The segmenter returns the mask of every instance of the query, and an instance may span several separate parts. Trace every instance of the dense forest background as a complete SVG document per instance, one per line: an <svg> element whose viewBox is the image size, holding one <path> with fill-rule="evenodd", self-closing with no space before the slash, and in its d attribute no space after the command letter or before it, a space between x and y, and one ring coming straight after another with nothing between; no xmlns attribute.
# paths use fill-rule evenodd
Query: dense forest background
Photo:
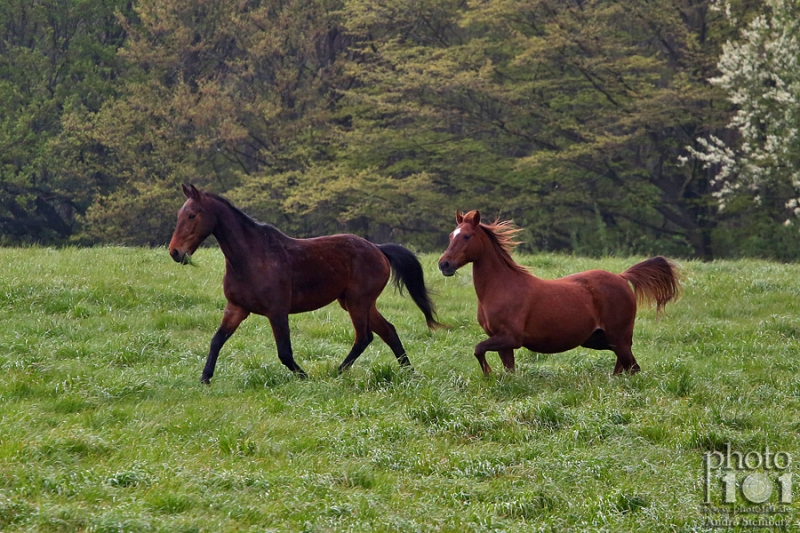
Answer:
<svg viewBox="0 0 800 533"><path fill-rule="evenodd" d="M663 0L0 0L0 244L45 243L162 245L168 241L182 200L179 184L186 181L229 197L246 211L296 237L351 231L375 241L396 241L424 250L442 249L453 226L453 211L479 208L486 218L511 218L526 229L526 250L566 251L582 254L665 254L706 259L749 255L786 260L800 259L799 225L791 223L792 177L736 188L729 185L736 166L724 166L728 181L720 179L720 160L702 156L710 138L733 159L742 137L734 118L741 107L726 84L713 83L726 51L758 17L775 9L776 2ZM769 75L753 85L756 91L782 83Z"/></svg>

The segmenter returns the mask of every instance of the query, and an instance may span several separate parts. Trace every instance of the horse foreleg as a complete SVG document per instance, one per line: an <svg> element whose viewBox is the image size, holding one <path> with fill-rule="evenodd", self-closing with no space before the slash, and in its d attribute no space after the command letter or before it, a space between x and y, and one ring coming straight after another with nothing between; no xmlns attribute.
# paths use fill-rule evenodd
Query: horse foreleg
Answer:
<svg viewBox="0 0 800 533"><path fill-rule="evenodd" d="M501 360L507 372L515 372L515 366L514 349L507 349L505 350L499 350L498 352Z"/></svg>
<svg viewBox="0 0 800 533"><path fill-rule="evenodd" d="M301 378L306 378L307 374L295 361L293 357L293 352L290 337L290 332L288 315L269 317L269 319L273 332L279 359L285 366Z"/></svg>
<svg viewBox="0 0 800 533"><path fill-rule="evenodd" d="M243 320L247 318L250 313L244 309L236 305L229 302L225 308L221 324L211 341L208 358L201 377L201 383L210 384L210 380L213 375L220 350L227 340L231 337Z"/></svg>
<svg viewBox="0 0 800 533"><path fill-rule="evenodd" d="M354 343L350 351L338 369L339 373L349 368L363 352L373 339L373 334L370 328L369 315L369 309L362 309L355 305L345 302L340 301L341 306L348 310L354 327L355 333Z"/></svg>
<svg viewBox="0 0 800 533"><path fill-rule="evenodd" d="M521 346L520 342L515 335L506 332L502 332L487 339L476 345L474 354L478 361L485 375L488 375L492 372L486 360L485 355L487 351L495 351L501 354L501 358L503 358L503 353L507 353L511 351L510 361L513 369L513 350ZM507 369L506 359L503 359L503 362Z"/></svg>

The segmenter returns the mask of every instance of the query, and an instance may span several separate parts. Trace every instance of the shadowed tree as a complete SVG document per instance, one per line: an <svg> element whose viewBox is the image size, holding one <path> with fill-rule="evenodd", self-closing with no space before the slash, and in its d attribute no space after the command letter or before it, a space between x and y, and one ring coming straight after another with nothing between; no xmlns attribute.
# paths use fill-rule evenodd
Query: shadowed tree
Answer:
<svg viewBox="0 0 800 533"><path fill-rule="evenodd" d="M728 106L716 104L722 95L705 81L714 68L720 32L706 2L660 0L655 2L516 0L469 2L434 0L410 4L389 0L376 2L348 1L348 28L363 43L351 68L360 83L349 95L363 122L352 134L349 146L359 146L361 160L399 179L425 170L442 195L461 204L479 205L510 214L530 228L537 248L597 250L598 244L641 252L656 246L674 253L691 253L710 260L713 256L711 237L716 220L707 171L680 166L677 157L695 133L723 125Z"/></svg>
<svg viewBox="0 0 800 533"><path fill-rule="evenodd" d="M83 164L76 175L74 163L82 157L81 150L66 139L64 119L73 112L97 111L105 100L113 95L117 86L118 64L116 52L126 35L115 17L115 12L127 10L127 2L112 0L89 2L82 0L41 0L33 1L7 0L0 3L0 124L0 242L50 242L67 239L75 228L75 214L87 207L102 184L102 178L83 172Z"/></svg>
<svg viewBox="0 0 800 533"><path fill-rule="evenodd" d="M255 185L262 210L272 216L285 211L281 202L293 187L292 176L317 163L331 161L335 144L328 127L336 105L339 76L336 58L345 44L338 28L337 2L301 0L264 2L209 0L147 0L137 3L134 17L125 23L130 37L121 53L129 66L128 81L123 96L105 106L91 121L92 139L113 154L110 163L125 195L106 195L87 213L87 237L92 240L103 240L110 230L121 241L162 243L169 237L171 218L148 219L153 204L166 206L177 201L177 184L188 180L224 193L243 183Z"/></svg>

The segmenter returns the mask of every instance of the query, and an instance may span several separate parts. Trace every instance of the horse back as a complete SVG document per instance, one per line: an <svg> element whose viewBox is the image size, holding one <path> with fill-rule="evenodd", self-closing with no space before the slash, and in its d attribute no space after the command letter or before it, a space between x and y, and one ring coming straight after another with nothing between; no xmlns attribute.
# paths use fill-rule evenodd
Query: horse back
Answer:
<svg viewBox="0 0 800 533"><path fill-rule="evenodd" d="M629 283L624 278L617 274L603 270L596 269L573 274L557 280L579 285L585 288L591 296L592 305L595 310L601 328L617 328L633 321L636 311L636 297Z"/></svg>
<svg viewBox="0 0 800 533"><path fill-rule="evenodd" d="M378 296L386 285L390 275L390 266L388 260L377 246L358 236L347 234L336 235L306 239L297 239L287 249L291 272L292 296L292 304L290 312L295 313L316 309L337 300Z"/></svg>
<svg viewBox="0 0 800 533"><path fill-rule="evenodd" d="M592 296L594 301L607 305L628 307L632 305L635 311L635 295L629 283L618 274L603 270L597 269L569 275L553 281L574 284L584 287Z"/></svg>
<svg viewBox="0 0 800 533"><path fill-rule="evenodd" d="M390 267L388 261L376 245L354 235L335 235L308 239L283 238L279 243L270 242L268 246L252 248L248 265L227 264L223 287L228 300L252 312L267 316L305 312L318 309L336 300L365 295L379 295L387 283L390 275Z"/></svg>

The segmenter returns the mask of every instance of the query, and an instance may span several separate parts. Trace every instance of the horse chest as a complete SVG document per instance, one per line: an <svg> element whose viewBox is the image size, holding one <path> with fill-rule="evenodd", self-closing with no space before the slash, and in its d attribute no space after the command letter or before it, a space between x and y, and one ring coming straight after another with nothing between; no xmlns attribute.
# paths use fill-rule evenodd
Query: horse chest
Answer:
<svg viewBox="0 0 800 533"><path fill-rule="evenodd" d="M522 329L524 326L524 317L514 312L515 306L497 306L493 305L489 306L479 304L478 311L478 321L484 331L490 336L495 334L504 329Z"/></svg>
<svg viewBox="0 0 800 533"><path fill-rule="evenodd" d="M223 282L223 291L227 300L251 312L267 316L277 313L287 313L291 302L291 280L284 276L286 280L275 276L264 276L254 279L250 277L244 278L234 273L226 272Z"/></svg>

